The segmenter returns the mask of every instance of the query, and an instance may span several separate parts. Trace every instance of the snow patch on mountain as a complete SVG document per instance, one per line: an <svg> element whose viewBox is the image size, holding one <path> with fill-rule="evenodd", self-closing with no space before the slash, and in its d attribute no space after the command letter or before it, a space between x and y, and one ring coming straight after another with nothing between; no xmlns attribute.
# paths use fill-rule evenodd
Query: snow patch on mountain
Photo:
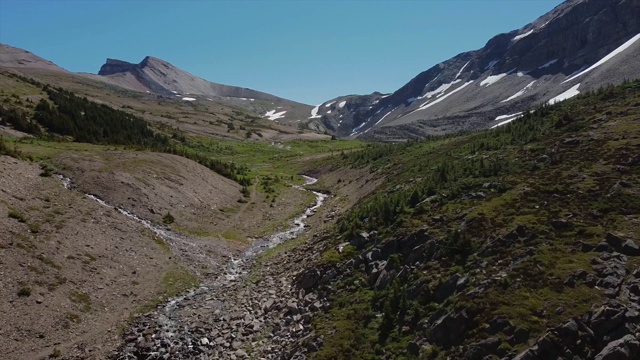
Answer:
<svg viewBox="0 0 640 360"><path fill-rule="evenodd" d="M614 50L599 61L591 66L575 75L572 76L564 81L563 80L563 84L572 80L589 72L605 63L634 44L636 41L640 39L640 34L638 34Z"/></svg>
<svg viewBox="0 0 640 360"><path fill-rule="evenodd" d="M494 60L490 62L485 68L485 70L490 70L501 60Z"/></svg>
<svg viewBox="0 0 640 360"><path fill-rule="evenodd" d="M568 99L578 95L581 92L577 90L579 89L580 83L579 83L561 94L555 97L548 101L548 104L551 105Z"/></svg>
<svg viewBox="0 0 640 360"><path fill-rule="evenodd" d="M506 115L502 115L495 118L495 121L501 121L501 122L491 127L492 129L509 123L519 118L522 114L522 112Z"/></svg>
<svg viewBox="0 0 640 360"><path fill-rule="evenodd" d="M428 101L423 104L417 109L412 112L413 113L414 113L418 111L424 110L444 100L450 96L460 91L472 83L474 81L470 81L457 88L451 92L443 96L436 99L435 101L431 102Z"/></svg>
<svg viewBox="0 0 640 360"><path fill-rule="evenodd" d="M338 106L340 108L342 108L346 105L347 101L343 101L339 103Z"/></svg>
<svg viewBox="0 0 640 360"><path fill-rule="evenodd" d="M321 104L316 106L311 110L311 117L308 118L310 119L321 118L321 115L318 115L319 107L320 109Z"/></svg>
<svg viewBox="0 0 640 360"><path fill-rule="evenodd" d="M470 62L469 60L464 66L460 69L455 78L457 80L467 66Z"/></svg>
<svg viewBox="0 0 640 360"><path fill-rule="evenodd" d="M324 105L324 106L328 108L329 107L337 101L333 101L331 102Z"/></svg>
<svg viewBox="0 0 640 360"><path fill-rule="evenodd" d="M555 64L558 60L559 59L554 59L545 64L539 67L539 69L542 69L547 68L552 65Z"/></svg>
<svg viewBox="0 0 640 360"><path fill-rule="evenodd" d="M415 99L417 100L425 98L429 98L429 99L435 95L438 97L442 96L451 86L462 81L462 80L457 79L450 83L443 84L436 89L437 90L430 91L421 96Z"/></svg>
<svg viewBox="0 0 640 360"><path fill-rule="evenodd" d="M523 34L518 35L513 38L512 41L513 42L515 42L530 35L534 32L534 29L531 30Z"/></svg>
<svg viewBox="0 0 640 360"><path fill-rule="evenodd" d="M523 89L518 92L510 97L502 101L501 102L501 103L505 103L525 94L536 82L536 80L535 80L530 83L526 85Z"/></svg>
<svg viewBox="0 0 640 360"><path fill-rule="evenodd" d="M487 87L495 83L507 75L507 73L501 73L503 74L493 75L492 75L488 77L480 83L480 86L484 86Z"/></svg>
<svg viewBox="0 0 640 360"><path fill-rule="evenodd" d="M271 111L266 112L264 116L273 121L284 117L284 115L287 111L276 112L276 110L271 110Z"/></svg>
<svg viewBox="0 0 640 360"><path fill-rule="evenodd" d="M379 120L374 124L374 126L378 125L381 122L389 115L393 112L393 109L386 114Z"/></svg>
<svg viewBox="0 0 640 360"><path fill-rule="evenodd" d="M195 98L187 97L183 97L182 100L185 101L193 101L197 100Z"/></svg>

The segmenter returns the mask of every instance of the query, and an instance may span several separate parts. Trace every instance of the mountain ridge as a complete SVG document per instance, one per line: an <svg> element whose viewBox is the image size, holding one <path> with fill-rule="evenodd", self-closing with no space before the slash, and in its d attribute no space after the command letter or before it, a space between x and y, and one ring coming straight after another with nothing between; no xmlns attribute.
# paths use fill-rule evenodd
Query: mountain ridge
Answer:
<svg viewBox="0 0 640 360"><path fill-rule="evenodd" d="M483 48L461 53L422 72L388 96L375 98L356 108L350 107L342 111L316 114L328 128L335 128L339 136L357 136L367 139L389 140L395 138L406 139L493 126L497 117L522 111L546 102L570 89L565 82L570 76L596 63L640 33L640 0L606 2L591 0L576 0L562 3L548 13L519 29L492 37ZM620 82L626 78L640 77L640 69L632 59L640 52L640 48L633 42L630 46L598 69L582 77L581 91L593 90L604 84ZM342 101L344 97L338 97L322 104Z"/></svg>

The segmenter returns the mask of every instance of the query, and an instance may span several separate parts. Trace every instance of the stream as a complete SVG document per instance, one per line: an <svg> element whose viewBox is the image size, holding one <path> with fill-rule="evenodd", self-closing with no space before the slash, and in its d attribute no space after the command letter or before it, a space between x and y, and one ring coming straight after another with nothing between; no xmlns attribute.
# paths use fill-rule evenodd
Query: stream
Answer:
<svg viewBox="0 0 640 360"><path fill-rule="evenodd" d="M328 195L307 189L303 187L316 183L317 179L303 175L304 181L304 186L294 185L292 186L301 191L311 191L315 196L314 204L306 208L304 212L293 219L288 228L257 240L237 258L232 258L224 268L224 272L205 280L203 285L174 298L169 299L162 307L158 307L154 313L145 315L144 326L149 327L153 322L156 329L154 337L163 341L168 348L186 346L192 350L194 335L192 331L196 331L187 320L182 318L181 309L192 307L194 303L206 303L219 292L223 292L241 277L249 272L257 255L269 249L295 238L305 231L305 220L314 214L319 207L323 205ZM197 257L200 262L204 261L214 265L219 266L184 235L173 231L144 219L126 210L110 204L92 194L84 194L90 199L108 208L114 209L132 220L141 224L150 230L157 236L161 238L176 251ZM116 358L122 359L139 358L129 351L120 352ZM69 178L59 176L60 180L67 189L75 189ZM221 309L225 307L225 303L219 303L215 306ZM154 351L149 358L157 358L158 353ZM185 260L190 260L188 255Z"/></svg>

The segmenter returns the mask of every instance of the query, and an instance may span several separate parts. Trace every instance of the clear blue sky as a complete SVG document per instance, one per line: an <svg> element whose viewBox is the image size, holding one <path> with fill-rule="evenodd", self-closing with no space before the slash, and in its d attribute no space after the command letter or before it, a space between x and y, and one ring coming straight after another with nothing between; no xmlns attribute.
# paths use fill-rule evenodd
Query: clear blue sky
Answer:
<svg viewBox="0 0 640 360"><path fill-rule="evenodd" d="M507 0L345 1L195 0L191 1L59 0L0 0L0 42L28 50L70 71L96 73L107 57L138 63L148 54L163 59L193 74L214 82L252 88L309 104L316 104L341 95L394 91L422 71L461 52L481 48L493 35L520 28L560 4L562 0Z"/></svg>

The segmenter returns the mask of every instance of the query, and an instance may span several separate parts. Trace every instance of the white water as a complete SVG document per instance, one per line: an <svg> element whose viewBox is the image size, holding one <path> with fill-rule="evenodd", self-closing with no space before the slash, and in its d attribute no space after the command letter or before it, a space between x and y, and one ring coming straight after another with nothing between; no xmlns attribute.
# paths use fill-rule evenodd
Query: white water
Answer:
<svg viewBox="0 0 640 360"><path fill-rule="evenodd" d="M308 208L300 215L293 219L290 229L275 233L265 238L256 241L249 249L245 251L239 259L232 259L227 266L227 271L226 278L229 280L234 280L244 273L242 269L245 261L250 260L260 253L297 237L305 230L305 225L304 220L313 215L316 211L325 201L327 195L316 191L312 191L316 197L315 204ZM305 181L304 186L316 183L318 179L303 175ZM294 188L303 191L311 191L306 189L302 186L297 185L293 185Z"/></svg>

